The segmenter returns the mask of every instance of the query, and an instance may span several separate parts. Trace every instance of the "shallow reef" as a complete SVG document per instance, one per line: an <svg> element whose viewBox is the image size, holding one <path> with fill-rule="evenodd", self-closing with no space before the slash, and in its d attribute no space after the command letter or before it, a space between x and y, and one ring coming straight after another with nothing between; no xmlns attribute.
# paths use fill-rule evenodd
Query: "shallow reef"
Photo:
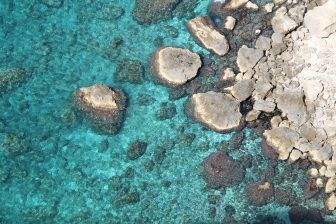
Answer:
<svg viewBox="0 0 336 224"><path fill-rule="evenodd" d="M336 223L335 211L325 211L324 204L326 193L318 184L319 178L326 182L326 178L306 174L322 168L315 163L299 158L289 163L277 160L278 155L263 139L264 130L272 128L281 112L277 109L267 111L272 105L259 104L265 111L249 113L255 106L253 91L257 89L261 95L269 93L268 85L252 86L248 82L235 85L241 67L251 66L250 50L239 50L243 44L249 49L256 47L263 52L271 48L279 54L285 51L285 45L269 46L273 32L271 21L276 11L281 13L284 8L300 5L303 1L266 0L246 1L242 0L222 1L198 0L93 0L78 1L62 0L2 0L0 6L0 223L110 223L114 224L135 223L222 224L243 223L249 224L288 223ZM188 116L191 96L212 91L226 94L232 85L238 93L229 99L237 105L231 111L240 118L251 118L239 123L239 127L219 132L210 129L214 125L202 125L194 120L204 114L203 108L198 108L198 116ZM186 77L176 85L166 86L166 82L157 82L152 73L153 53L164 47L187 49L197 55L197 72L191 78ZM213 43L196 40L195 30L187 26L189 21L200 16L208 16L203 21L211 21L210 29L202 27L203 31L217 36L213 40L226 38L225 56L219 55L209 48ZM181 71L189 61L178 53L178 67ZM319 5L321 1L304 1L306 8L311 9ZM238 8L226 10L226 4L242 4ZM258 58L255 63L261 72L263 59ZM244 55L240 64L236 63L238 55ZM92 93L88 94L88 87L97 87ZM162 71L175 72L176 67L168 71L161 67ZM299 14L301 8L289 12ZM201 117L206 123L208 115Z"/></svg>

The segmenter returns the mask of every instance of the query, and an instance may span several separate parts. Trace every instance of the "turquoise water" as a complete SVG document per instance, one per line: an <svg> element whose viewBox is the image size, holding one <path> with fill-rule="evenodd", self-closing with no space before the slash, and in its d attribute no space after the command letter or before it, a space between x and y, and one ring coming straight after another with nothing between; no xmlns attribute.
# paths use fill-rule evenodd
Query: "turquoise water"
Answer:
<svg viewBox="0 0 336 224"><path fill-rule="evenodd" d="M193 121L185 115L183 107L186 97L175 100L169 98L169 89L154 83L147 68L150 55L158 46L176 46L188 48L203 55L205 61L214 61L215 66L228 59L219 59L197 45L187 31L185 25L190 17L207 14L208 0L193 1L195 5L179 16L176 12L172 18L149 25L140 25L131 17L135 2L131 0L118 1L108 0L93 1L89 0L78 1L22 0L18 1L2 0L0 4L0 69L24 68L30 75L24 82L11 90L0 92L0 159L0 223L225 223L224 219L229 216L238 223L289 223L287 212L291 208L274 200L267 205L259 207L249 205L244 196L245 183L259 181L263 172L272 162L262 155L260 146L261 140L252 129L244 129L244 139L241 145L233 148L230 154L235 159L249 158L252 162L243 181L239 186L216 190L207 188L202 176L202 162L205 157L218 150L218 143L231 143L230 139L235 133L221 134L208 130ZM89 124L72 110L71 97L75 89L97 83L103 83L110 86L123 88L129 99L127 113L123 127L117 135L110 136L100 135L92 131ZM280 163L275 165L277 175L273 180L279 182L278 186L292 191L297 204L312 207L322 207L322 201L304 202L299 182L305 179L304 172ZM143 81L139 84L119 82L114 78L117 62L125 59L139 61L145 69ZM141 140L148 144L145 154L136 160L130 160L126 157L128 146L136 140ZM176 111L167 120L158 119L156 114L165 103L176 107ZM211 82L218 80L218 73L206 78ZM8 148L19 151L13 154L8 153ZM271 216L273 221L265 220L265 216ZM45 3L56 3L55 7Z"/></svg>

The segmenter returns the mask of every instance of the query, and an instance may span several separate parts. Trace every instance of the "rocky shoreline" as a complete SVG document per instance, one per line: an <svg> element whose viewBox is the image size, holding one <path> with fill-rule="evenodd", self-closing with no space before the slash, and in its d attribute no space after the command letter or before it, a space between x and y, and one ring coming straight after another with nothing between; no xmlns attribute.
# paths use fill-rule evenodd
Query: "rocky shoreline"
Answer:
<svg viewBox="0 0 336 224"><path fill-rule="evenodd" d="M197 93L191 96L186 106L187 113L193 118L205 126L218 132L222 132L239 129L244 122L252 122L257 120L261 113L265 113L271 116L271 130L264 130L264 149L269 154L275 155L279 160L286 160L290 164L300 160L308 160L311 164L307 172L317 188L325 189L326 197L325 207L327 212L336 209L336 196L334 192L336 188L336 157L334 153L336 146L336 135L334 121L336 116L335 107L335 85L334 76L335 70L333 66L336 60L336 0L322 1L316 8L309 2L286 3L286 1L277 1L263 6L265 11L272 12L273 7L277 8L271 21L274 33L269 37L259 35L254 47L240 46L237 57L237 65L240 72L236 75L228 74L231 70L226 70L223 76L224 82L234 78L234 85L225 88L220 92ZM191 34L200 45L218 55L224 55L229 51L228 42L224 35L218 32L209 17L200 17L191 20L187 25ZM216 0L214 3L224 11L236 10L240 7L254 8L248 1L230 1L226 4ZM241 116L239 104L248 99L253 103L253 107L245 116ZM235 25L226 25L232 29Z"/></svg>

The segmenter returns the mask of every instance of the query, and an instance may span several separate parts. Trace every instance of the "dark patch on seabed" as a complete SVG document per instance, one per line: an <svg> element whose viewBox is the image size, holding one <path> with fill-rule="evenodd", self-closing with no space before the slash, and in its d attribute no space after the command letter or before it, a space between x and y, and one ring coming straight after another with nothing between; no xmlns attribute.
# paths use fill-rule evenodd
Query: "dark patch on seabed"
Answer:
<svg viewBox="0 0 336 224"><path fill-rule="evenodd" d="M319 192L315 192L311 199L305 199L302 192L309 184L304 175L307 164L297 163L289 166L265 157L261 151L261 139L257 128L264 128L267 117L260 123L235 133L221 134L206 129L186 116L183 107L188 94L223 88L226 84L218 81L222 69L228 66L235 68L235 55L240 45L254 43L254 29L263 29L267 35L270 30L267 19L255 12L239 11L234 13L240 22L234 34L227 33L232 49L226 57L213 56L196 44L186 29L185 23L193 17L208 14L209 0L160 1L156 0L126 0L122 1L94 0L73 1L67 0L1 0L0 5L0 213L0 223L220 223L290 223L289 219L321 224ZM74 90L101 82L111 87L123 89L128 99L127 108L122 129L115 135L98 135L73 107L72 101ZM170 89L153 83L148 68L149 57L156 47L173 46L187 48L202 55L203 66L198 77L182 88ZM238 169L228 168L226 172L230 178L225 185L214 189L207 186L203 176L207 173L216 172L216 165L223 162L223 166L230 164ZM262 192L255 188L259 182L272 183L271 190ZM211 15L219 30L223 16L213 11Z"/></svg>

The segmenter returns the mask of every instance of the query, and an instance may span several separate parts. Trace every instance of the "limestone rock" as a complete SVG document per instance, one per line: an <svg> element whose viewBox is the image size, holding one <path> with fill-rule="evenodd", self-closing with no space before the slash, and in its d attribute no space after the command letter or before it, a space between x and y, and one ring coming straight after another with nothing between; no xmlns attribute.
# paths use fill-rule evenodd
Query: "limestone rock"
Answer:
<svg viewBox="0 0 336 224"><path fill-rule="evenodd" d="M305 14L304 21L304 25L309 29L310 33L312 36L321 37L328 37L328 36L336 31L336 1L334 0L328 0L326 3L321 6L316 7Z"/></svg>
<svg viewBox="0 0 336 224"><path fill-rule="evenodd" d="M285 35L286 34L295 29L298 25L296 22L287 15L276 14L272 19L271 22L273 30L277 33Z"/></svg>
<svg viewBox="0 0 336 224"><path fill-rule="evenodd" d="M265 112L270 113L274 111L276 106L274 102L262 100L256 100L253 106L253 109L259 111L261 111Z"/></svg>
<svg viewBox="0 0 336 224"><path fill-rule="evenodd" d="M224 25L225 29L229 30L233 30L235 26L236 22L236 19L235 18L231 16L227 16L226 19L225 23Z"/></svg>
<svg viewBox="0 0 336 224"><path fill-rule="evenodd" d="M83 113L84 117L90 122L92 126L97 132L105 134L116 134L120 129L122 125L124 119L124 115L126 110L126 97L122 90L118 89L113 89L101 84L97 84L92 86L80 88L74 94L75 105L79 111Z"/></svg>
<svg viewBox="0 0 336 224"><path fill-rule="evenodd" d="M327 211L331 211L335 210L336 206L336 197L335 193L332 193L327 199L325 203L325 206Z"/></svg>
<svg viewBox="0 0 336 224"><path fill-rule="evenodd" d="M264 137L265 143L273 149L280 156L278 157L280 160L284 160L288 159L289 155L293 148L295 144L295 142L299 140L299 134L295 131L291 129L284 127L277 127L270 130L266 130L263 135Z"/></svg>
<svg viewBox="0 0 336 224"><path fill-rule="evenodd" d="M229 44L225 36L218 31L216 29L210 17L206 16L201 16L193 19L189 21L187 26L188 26L189 31L192 35L203 47L216 54L222 56L226 54L229 50Z"/></svg>
<svg viewBox="0 0 336 224"><path fill-rule="evenodd" d="M254 81L250 79L243 79L235 84L232 88L231 93L240 103L250 97L254 89Z"/></svg>
<svg viewBox="0 0 336 224"><path fill-rule="evenodd" d="M225 1L221 0L216 0L213 2L224 2L223 10L235 10L245 5L249 0L229 0Z"/></svg>
<svg viewBox="0 0 336 224"><path fill-rule="evenodd" d="M263 56L264 54L262 50L255 49L246 47L247 46L244 46L239 49L237 59L237 64L241 72L245 72L249 70L250 69L252 69Z"/></svg>
<svg viewBox="0 0 336 224"><path fill-rule="evenodd" d="M256 49L263 50L265 51L270 49L271 47L271 39L267 37L263 36L259 36L256 42L255 47Z"/></svg>
<svg viewBox="0 0 336 224"><path fill-rule="evenodd" d="M249 122L257 120L261 112L256 110L252 110L248 112L245 119L248 123Z"/></svg>
<svg viewBox="0 0 336 224"><path fill-rule="evenodd" d="M292 164L293 163L302 157L303 153L302 155L302 152L296 149L293 149L290 154L288 161L289 164Z"/></svg>
<svg viewBox="0 0 336 224"><path fill-rule="evenodd" d="M174 87L174 86L183 85L189 80L195 77L198 71L202 64L201 60L199 55L190 51L186 49L171 47L163 47L156 50L152 56L151 63L151 70L154 78L163 84Z"/></svg>
<svg viewBox="0 0 336 224"><path fill-rule="evenodd" d="M283 114L287 116L288 120L295 123L295 124L302 125L308 119L308 115L305 103L304 102L304 95L302 90L293 90L286 89L283 93L278 96L277 101L277 106L283 113Z"/></svg>
<svg viewBox="0 0 336 224"><path fill-rule="evenodd" d="M218 132L225 132L239 129L242 124L242 115L240 112L240 105L239 101L229 94L212 92L193 94L186 105L186 112L193 118L197 121L201 123L209 128L214 130Z"/></svg>
<svg viewBox="0 0 336 224"><path fill-rule="evenodd" d="M326 184L325 189L325 193L331 193L336 190L336 177L333 177L329 178Z"/></svg>

